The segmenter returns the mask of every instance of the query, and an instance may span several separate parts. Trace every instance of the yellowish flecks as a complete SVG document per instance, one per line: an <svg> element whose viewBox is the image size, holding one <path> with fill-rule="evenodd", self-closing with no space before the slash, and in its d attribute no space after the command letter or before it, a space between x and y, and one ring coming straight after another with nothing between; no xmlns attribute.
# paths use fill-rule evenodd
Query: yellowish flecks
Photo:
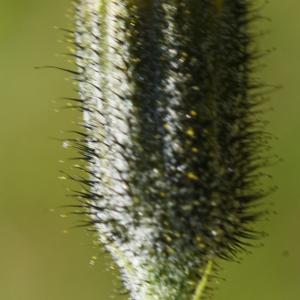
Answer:
<svg viewBox="0 0 300 300"><path fill-rule="evenodd" d="M189 128L186 132L187 135L191 137L195 137L195 132L193 128Z"/></svg>
<svg viewBox="0 0 300 300"><path fill-rule="evenodd" d="M160 192L160 196L163 197L167 196L166 195L165 192Z"/></svg>
<svg viewBox="0 0 300 300"><path fill-rule="evenodd" d="M186 60L188 57L189 56L187 52L182 52L181 54L180 61L182 62L186 61Z"/></svg>
<svg viewBox="0 0 300 300"><path fill-rule="evenodd" d="M63 230L62 233L64 234L68 234L70 232L67 230Z"/></svg>
<svg viewBox="0 0 300 300"><path fill-rule="evenodd" d="M182 56L187 57L189 56L187 52L182 52Z"/></svg>
<svg viewBox="0 0 300 300"><path fill-rule="evenodd" d="M198 148L194 147L192 147L192 152L194 153L198 153L199 152Z"/></svg>
<svg viewBox="0 0 300 300"><path fill-rule="evenodd" d="M168 123L164 123L163 125L164 129L168 129L166 130L170 129L170 127Z"/></svg>
<svg viewBox="0 0 300 300"><path fill-rule="evenodd" d="M192 117L196 117L197 116L197 112L193 110L192 111L191 109L190 114Z"/></svg>
<svg viewBox="0 0 300 300"><path fill-rule="evenodd" d="M60 217L63 218L67 218L67 215L63 214L61 214Z"/></svg>
<svg viewBox="0 0 300 300"><path fill-rule="evenodd" d="M200 91L200 87L198 86L194 86L191 88L195 91Z"/></svg>
<svg viewBox="0 0 300 300"><path fill-rule="evenodd" d="M196 238L196 243L199 249L201 249L205 248L205 243L204 245L202 236L198 235Z"/></svg>
<svg viewBox="0 0 300 300"><path fill-rule="evenodd" d="M186 175L190 180L194 180L195 181L199 179L197 175L192 172L188 172Z"/></svg>
<svg viewBox="0 0 300 300"><path fill-rule="evenodd" d="M139 58L132 58L132 63L137 64L135 63L140 63L141 61L141 59Z"/></svg>
<svg viewBox="0 0 300 300"><path fill-rule="evenodd" d="M172 242L172 238L168 235L164 235L165 240L169 243Z"/></svg>
<svg viewBox="0 0 300 300"><path fill-rule="evenodd" d="M203 241L200 241L196 243L197 246L199 250L203 250L207 247L206 246Z"/></svg>
<svg viewBox="0 0 300 300"><path fill-rule="evenodd" d="M140 203L140 199L137 197L133 197L133 203L135 204L139 204Z"/></svg>

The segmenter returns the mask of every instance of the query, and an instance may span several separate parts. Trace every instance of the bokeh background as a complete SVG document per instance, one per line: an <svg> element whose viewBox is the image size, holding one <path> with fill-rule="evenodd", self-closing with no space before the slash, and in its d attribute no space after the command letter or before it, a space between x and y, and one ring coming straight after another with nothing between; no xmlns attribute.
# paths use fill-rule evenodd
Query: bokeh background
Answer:
<svg viewBox="0 0 300 300"><path fill-rule="evenodd" d="M0 300L75 300L92 299L107 300L112 298L127 299L115 293L120 286L115 272L110 270L110 261L93 243L93 236L82 229L71 228L79 220L65 216L65 210L59 207L72 201L66 197L69 183L58 180L64 160L73 155L71 150L65 149L59 139L65 136L62 131L74 128L78 113L61 109L60 97L74 95L72 82L65 80L65 74L52 70L35 70L33 66L50 65L66 66L67 58L58 54L65 52L66 44L58 41L63 38L63 33L54 29L54 26L68 27L72 20L65 14L72 5L70 0L0 0L0 165ZM263 48L278 48L264 59L266 66L260 74L264 81L282 85L283 89L273 93L271 105L275 110L266 114L271 123L269 130L280 139L273 143L274 151L285 160L271 168L275 183L280 189L267 200L272 213L268 222L262 222L259 226L270 234L263 240L264 246L252 250L253 254L247 255L242 264L228 263L221 276L225 279L215 296L215 300L300 300L300 122L300 39L299 2L292 0L270 2L261 12L273 21L262 23L262 29L271 30L259 41Z"/></svg>

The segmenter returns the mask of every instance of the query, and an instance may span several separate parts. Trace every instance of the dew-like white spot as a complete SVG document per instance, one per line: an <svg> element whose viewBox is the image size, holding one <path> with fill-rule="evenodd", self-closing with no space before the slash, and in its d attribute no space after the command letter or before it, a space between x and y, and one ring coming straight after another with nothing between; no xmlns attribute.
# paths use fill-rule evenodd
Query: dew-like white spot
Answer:
<svg viewBox="0 0 300 300"><path fill-rule="evenodd" d="M63 141L62 146L65 150L66 149L70 147L70 143L67 139L66 141Z"/></svg>

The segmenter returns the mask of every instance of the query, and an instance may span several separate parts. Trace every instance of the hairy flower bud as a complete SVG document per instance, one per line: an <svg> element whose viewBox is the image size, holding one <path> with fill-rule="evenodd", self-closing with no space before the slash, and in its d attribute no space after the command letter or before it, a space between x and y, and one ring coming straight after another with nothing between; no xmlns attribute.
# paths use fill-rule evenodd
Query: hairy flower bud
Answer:
<svg viewBox="0 0 300 300"><path fill-rule="evenodd" d="M253 207L254 202L264 196L264 192L257 188L260 176L259 170L265 161L260 156L260 150L266 146L266 140L255 107L260 104L259 84L253 80L251 74L254 57L249 29L249 24L255 17L248 0L78 0L76 4L75 39L78 88L83 111L85 144L77 145L87 163L89 179L85 181L89 190L80 194L105 247L112 255L120 269L125 286L135 300L155 299L160 300L202 300L204 288L214 268L214 261L219 258L232 259L255 235L250 226L259 214Z"/></svg>

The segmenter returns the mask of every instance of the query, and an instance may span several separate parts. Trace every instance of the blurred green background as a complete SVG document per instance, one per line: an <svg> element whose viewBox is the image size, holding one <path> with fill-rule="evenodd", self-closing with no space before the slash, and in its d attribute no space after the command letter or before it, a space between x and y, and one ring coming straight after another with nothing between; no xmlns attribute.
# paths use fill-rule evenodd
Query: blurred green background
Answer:
<svg viewBox="0 0 300 300"><path fill-rule="evenodd" d="M74 218L64 218L65 211L58 206L71 202L66 196L68 184L58 180L59 171L62 167L59 162L71 156L70 151L65 149L54 138L64 138L63 130L73 129L78 113L58 109L63 105L56 99L74 94L72 83L65 81L64 74L53 70L34 70L34 66L47 65L65 66L67 58L56 55L65 51L65 44L58 41L63 38L63 33L55 30L54 25L68 27L71 21L66 15L68 9L72 7L70 0L26 0L0 0L0 97L1 101L0 118L1 146L0 153L0 300L56 300L111 299L112 295L119 299L125 299L114 292L119 286L116 275L109 271L111 262L92 244L92 236L81 229L69 229L78 221ZM277 215L271 215L270 221L260 226L270 234L268 238L264 239L264 246L253 250L253 254L246 257L242 264L229 263L221 275L225 278L215 296L215 300L300 300L300 178L300 103L299 99L300 75L300 24L299 17L300 3L294 0L273 1L262 10L273 21L262 26L272 31L260 41L264 48L278 48L263 61L267 66L261 73L264 81L283 85L284 88L272 95L272 105L275 109L266 116L271 122L270 131L280 139L274 143L274 152L283 157L285 161L270 169L280 189L267 200L274 205L269 209L277 211Z"/></svg>

